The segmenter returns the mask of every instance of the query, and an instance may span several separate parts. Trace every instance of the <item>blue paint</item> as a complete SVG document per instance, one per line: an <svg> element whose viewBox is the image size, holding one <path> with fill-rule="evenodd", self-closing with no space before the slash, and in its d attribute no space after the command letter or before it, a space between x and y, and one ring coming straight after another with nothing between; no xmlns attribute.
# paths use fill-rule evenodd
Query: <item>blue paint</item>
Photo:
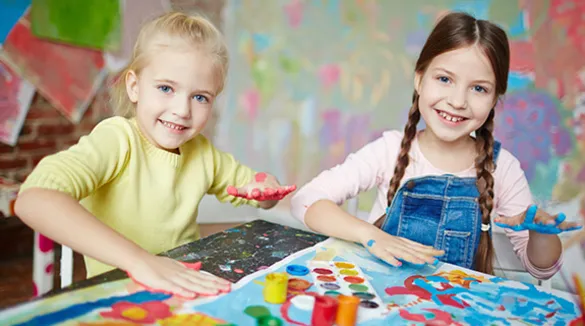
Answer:
<svg viewBox="0 0 585 326"><path fill-rule="evenodd" d="M307 267L300 265L288 265L286 269L287 273L291 275L298 276L303 276L308 274L309 273L309 269Z"/></svg>
<svg viewBox="0 0 585 326"><path fill-rule="evenodd" d="M520 89L524 89L533 85L533 77L527 75L520 72L511 71L509 74L508 81L508 91L516 90Z"/></svg>
<svg viewBox="0 0 585 326"><path fill-rule="evenodd" d="M371 247L375 244L375 240L371 239L367 242L367 246L370 247Z"/></svg>
<svg viewBox="0 0 585 326"><path fill-rule="evenodd" d="M95 301L78 304L47 314L35 317L27 322L22 323L17 325L52 325L60 323L80 317L93 311L94 310L102 308L108 308L119 302L128 302L138 304L154 301L162 301L171 297L171 295L146 291L143 291L123 296L111 297Z"/></svg>
<svg viewBox="0 0 585 326"><path fill-rule="evenodd" d="M270 47L272 43L270 35L258 33L254 33L253 35L252 33L252 38L254 46L254 51L257 53L261 52Z"/></svg>
<svg viewBox="0 0 585 326"><path fill-rule="evenodd" d="M491 4L491 0L478 0L474 1L462 0L454 5L451 9L454 11L462 11L470 14L474 16L478 19L489 19L489 12Z"/></svg>
<svg viewBox="0 0 585 326"><path fill-rule="evenodd" d="M0 0L0 44L3 44L10 31L31 4L31 0Z"/></svg>
<svg viewBox="0 0 585 326"><path fill-rule="evenodd" d="M508 30L509 37L512 38L517 38L523 36L524 36L528 29L524 23L525 23L525 15L524 11L521 11L516 19L516 21L512 24Z"/></svg>

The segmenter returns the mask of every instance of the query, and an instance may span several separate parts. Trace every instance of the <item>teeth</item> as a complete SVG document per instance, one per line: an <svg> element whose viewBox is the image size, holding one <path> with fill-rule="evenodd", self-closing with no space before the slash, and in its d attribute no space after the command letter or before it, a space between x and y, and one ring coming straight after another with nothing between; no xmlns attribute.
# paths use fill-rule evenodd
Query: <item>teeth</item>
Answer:
<svg viewBox="0 0 585 326"><path fill-rule="evenodd" d="M175 124L174 124L164 121L161 120L162 124L167 127L173 129L178 130L182 130L186 128Z"/></svg>
<svg viewBox="0 0 585 326"><path fill-rule="evenodd" d="M463 118L459 117L455 117L451 116L446 113L442 111L440 111L439 114L440 115L445 119L452 122L458 122L463 120Z"/></svg>

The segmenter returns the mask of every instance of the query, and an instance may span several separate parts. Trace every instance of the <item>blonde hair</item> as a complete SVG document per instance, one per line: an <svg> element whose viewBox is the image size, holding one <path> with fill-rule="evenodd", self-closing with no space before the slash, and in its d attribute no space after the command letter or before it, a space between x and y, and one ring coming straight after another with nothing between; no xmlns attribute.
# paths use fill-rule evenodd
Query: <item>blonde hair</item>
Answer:
<svg viewBox="0 0 585 326"><path fill-rule="evenodd" d="M168 12L144 24L140 31L135 44L130 62L120 74L118 78L113 84L111 90L111 103L116 114L128 117L135 116L135 104L131 102L126 90L126 76L132 70L138 75L148 62L147 58L153 47L170 47L181 41L189 46L206 51L211 57L218 73L218 85L217 94L222 93L228 68L228 52L222 34L209 20L201 16L188 15L180 12ZM159 36L163 36L163 42Z"/></svg>

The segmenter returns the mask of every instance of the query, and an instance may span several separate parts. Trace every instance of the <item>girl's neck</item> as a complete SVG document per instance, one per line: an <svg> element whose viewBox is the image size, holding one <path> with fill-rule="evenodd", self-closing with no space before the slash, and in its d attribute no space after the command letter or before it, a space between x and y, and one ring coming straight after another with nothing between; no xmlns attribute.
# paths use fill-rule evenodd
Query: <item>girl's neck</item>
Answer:
<svg viewBox="0 0 585 326"><path fill-rule="evenodd" d="M425 158L435 167L449 173L457 173L468 169L473 166L476 157L475 142L471 136L464 137L452 142L446 142L437 137L430 129L425 129L419 133L418 137L419 147Z"/></svg>

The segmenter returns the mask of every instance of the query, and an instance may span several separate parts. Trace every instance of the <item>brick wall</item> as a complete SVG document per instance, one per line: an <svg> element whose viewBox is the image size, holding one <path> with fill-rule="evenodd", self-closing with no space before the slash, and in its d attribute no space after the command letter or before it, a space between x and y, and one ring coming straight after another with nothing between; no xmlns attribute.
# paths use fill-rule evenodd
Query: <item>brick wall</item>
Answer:
<svg viewBox="0 0 585 326"><path fill-rule="evenodd" d="M66 148L77 142L80 137L90 132L97 122L106 117L111 115L107 103L106 93L102 90L96 97L79 124L73 124L48 103L42 96L37 93L34 98L16 146L13 147L0 143L0 176L22 182L39 161L45 156Z"/></svg>

